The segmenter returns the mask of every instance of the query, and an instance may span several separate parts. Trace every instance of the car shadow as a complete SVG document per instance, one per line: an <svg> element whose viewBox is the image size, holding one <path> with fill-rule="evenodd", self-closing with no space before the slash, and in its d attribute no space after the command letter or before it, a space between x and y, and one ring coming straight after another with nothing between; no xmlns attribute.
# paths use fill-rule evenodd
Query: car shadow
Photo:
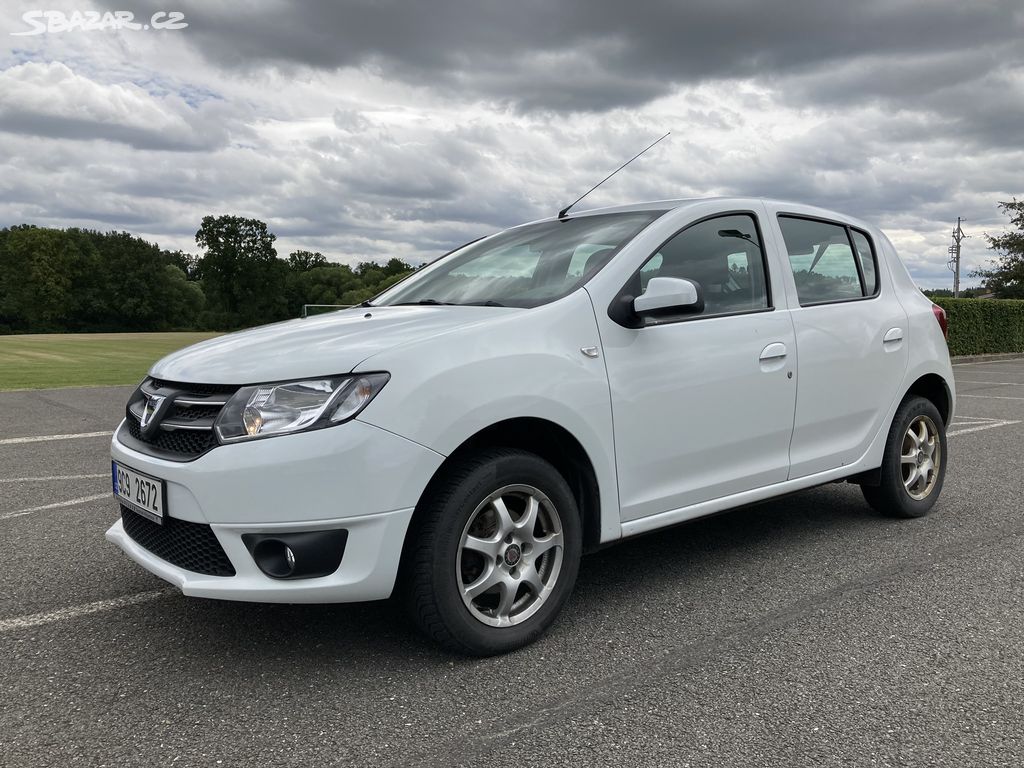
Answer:
<svg viewBox="0 0 1024 768"><path fill-rule="evenodd" d="M760 562L761 575L772 576L772 557L782 547L798 553L822 540L856 533L858 529L875 530L892 522L871 512L855 487L831 485L691 522L619 543L584 558L566 620L568 631L594 613L611 614L605 625L634 620L631 606L648 599L653 586L685 593L694 581L711 573L731 575L745 563ZM438 649L414 630L397 600L333 605L277 605L176 598L159 612L180 625L163 629L186 635L189 648L201 647L210 663L241 654L253 665L340 663L349 671L452 663L457 658Z"/></svg>

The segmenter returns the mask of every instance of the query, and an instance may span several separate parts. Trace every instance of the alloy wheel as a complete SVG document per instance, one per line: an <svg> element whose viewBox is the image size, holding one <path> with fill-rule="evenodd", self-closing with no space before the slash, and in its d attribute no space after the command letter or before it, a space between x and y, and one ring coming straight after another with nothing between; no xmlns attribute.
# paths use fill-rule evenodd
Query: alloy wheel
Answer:
<svg viewBox="0 0 1024 768"><path fill-rule="evenodd" d="M922 500L928 496L934 488L940 472L942 457L942 445L939 431L934 421L926 415L919 415L911 421L904 436L901 449L901 469L903 484L910 497L918 501Z"/></svg>
<svg viewBox="0 0 1024 768"><path fill-rule="evenodd" d="M463 602L474 618L489 626L504 627L519 624L534 615L552 593L562 568L564 544L561 519L552 502L538 489L529 485L509 485L495 491L479 504L470 517L461 535L456 565L456 577Z"/></svg>

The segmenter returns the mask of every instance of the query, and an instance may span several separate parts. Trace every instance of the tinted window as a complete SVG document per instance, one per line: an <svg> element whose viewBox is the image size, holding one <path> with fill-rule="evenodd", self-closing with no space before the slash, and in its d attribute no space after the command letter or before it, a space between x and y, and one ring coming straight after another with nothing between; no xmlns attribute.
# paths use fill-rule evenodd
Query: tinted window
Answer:
<svg viewBox="0 0 1024 768"><path fill-rule="evenodd" d="M652 277L671 277L688 279L700 285L705 301L704 315L725 314L769 308L768 293L766 287L764 261L758 232L754 219L748 215L729 215L703 221L686 228L663 245L642 267L639 274L642 290Z"/></svg>
<svg viewBox="0 0 1024 768"><path fill-rule="evenodd" d="M379 296L374 303L378 305L414 304L496 304L515 307L534 307L567 295L588 280L609 261L617 251L663 212L648 211L585 216L522 226L466 246L443 258L436 266L415 275Z"/></svg>
<svg viewBox="0 0 1024 768"><path fill-rule="evenodd" d="M864 277L866 295L874 295L877 291L877 278L875 266L875 261L872 248L871 243L867 236L857 230L851 230L853 242L858 254Z"/></svg>
<svg viewBox="0 0 1024 768"><path fill-rule="evenodd" d="M802 305L860 298L864 295L856 260L845 227L824 222L785 216L779 218L796 284L799 300Z"/></svg>

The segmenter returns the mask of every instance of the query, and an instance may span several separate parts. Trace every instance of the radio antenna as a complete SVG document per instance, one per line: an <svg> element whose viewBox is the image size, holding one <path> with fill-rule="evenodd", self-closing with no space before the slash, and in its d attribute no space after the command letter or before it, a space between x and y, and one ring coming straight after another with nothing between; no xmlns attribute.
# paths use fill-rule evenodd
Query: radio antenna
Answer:
<svg viewBox="0 0 1024 768"><path fill-rule="evenodd" d="M570 209L628 165L652 148L672 133L667 131L666 133L620 166L578 198L560 211L558 214L558 219L564 219Z"/></svg>

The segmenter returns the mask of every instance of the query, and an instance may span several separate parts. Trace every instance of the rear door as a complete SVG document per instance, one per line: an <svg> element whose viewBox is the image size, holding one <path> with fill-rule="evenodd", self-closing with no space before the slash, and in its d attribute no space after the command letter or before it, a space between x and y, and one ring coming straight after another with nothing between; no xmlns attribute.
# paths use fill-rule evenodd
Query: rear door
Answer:
<svg viewBox="0 0 1024 768"><path fill-rule="evenodd" d="M840 221L825 219L770 205L773 215L770 225L791 268L787 276L798 357L796 411L790 457L792 478L799 478L854 463L866 450L898 392L908 361L908 320L877 258L876 246L867 231Z"/></svg>

